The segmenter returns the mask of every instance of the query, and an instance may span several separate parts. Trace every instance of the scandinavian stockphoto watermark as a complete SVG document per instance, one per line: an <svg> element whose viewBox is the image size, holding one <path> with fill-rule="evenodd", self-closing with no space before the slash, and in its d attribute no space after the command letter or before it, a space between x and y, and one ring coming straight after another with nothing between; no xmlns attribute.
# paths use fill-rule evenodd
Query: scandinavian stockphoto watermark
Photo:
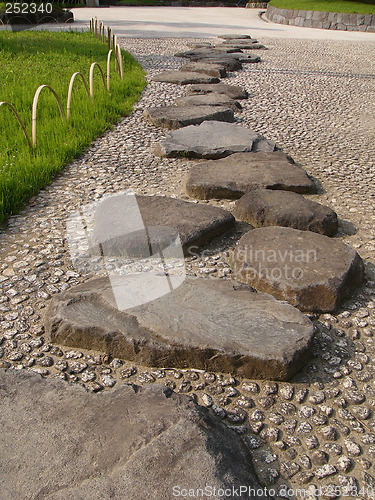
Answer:
<svg viewBox="0 0 375 500"><path fill-rule="evenodd" d="M73 265L80 273L96 276L107 275L114 295L117 307L121 311L144 304L168 294L181 285L186 277L184 256L179 234L174 228L163 226L149 226L144 223L136 195L131 190L106 196L96 202L84 206L78 211L70 216L67 221L67 239Z"/></svg>
<svg viewBox="0 0 375 500"><path fill-rule="evenodd" d="M281 250L252 248L254 247L250 245L236 250L235 259L236 272L237 276L246 281L258 278L263 278L277 280L283 279L288 280L302 280L304 272L303 268L306 263L317 261L317 253L316 249L295 249L291 244L289 248Z"/></svg>

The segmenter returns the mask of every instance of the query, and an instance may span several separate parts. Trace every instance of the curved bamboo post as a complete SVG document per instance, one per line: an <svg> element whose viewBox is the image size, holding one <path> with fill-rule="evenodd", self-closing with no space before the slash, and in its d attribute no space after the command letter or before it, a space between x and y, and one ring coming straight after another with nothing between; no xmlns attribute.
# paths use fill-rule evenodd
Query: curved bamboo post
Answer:
<svg viewBox="0 0 375 500"><path fill-rule="evenodd" d="M67 103L67 118L69 121L70 117L70 109L71 101L73 86L76 76L79 75L81 78L83 82L86 92L87 96L90 97L90 93L85 79L81 72L75 72L72 76L70 80L68 92Z"/></svg>
<svg viewBox="0 0 375 500"><path fill-rule="evenodd" d="M93 88L93 74L95 66L97 66L99 69L101 74L104 87L106 88L105 78L104 75L103 71L101 67L97 62L93 62L90 67L89 78L90 91L90 95L93 99L94 95Z"/></svg>
<svg viewBox="0 0 375 500"><path fill-rule="evenodd" d="M40 85L36 91L33 99L32 114L32 142L34 147L36 147L36 128L37 108L38 100L41 92L44 88L48 88L53 94L57 102L62 119L66 119L63 107L59 98L56 92L51 86L47 85Z"/></svg>
<svg viewBox="0 0 375 500"><path fill-rule="evenodd" d="M110 63L111 55L113 54L116 61L116 57L112 49L110 49L108 53L107 60L107 89L109 92L110 88Z"/></svg>
<svg viewBox="0 0 375 500"><path fill-rule="evenodd" d="M108 49L111 49L111 30L108 26L107 29L107 37L108 45Z"/></svg>
<svg viewBox="0 0 375 500"><path fill-rule="evenodd" d="M120 46L117 43L116 50L116 51L119 63L119 71L121 79L122 80L124 79L123 64L121 50Z"/></svg>
<svg viewBox="0 0 375 500"><path fill-rule="evenodd" d="M3 101L1 102L0 103L0 107L4 105L5 106L9 107L15 116L25 136L27 142L30 149L32 149L32 144L29 137L26 129L23 122L18 113L12 104L11 104L7 102Z"/></svg>

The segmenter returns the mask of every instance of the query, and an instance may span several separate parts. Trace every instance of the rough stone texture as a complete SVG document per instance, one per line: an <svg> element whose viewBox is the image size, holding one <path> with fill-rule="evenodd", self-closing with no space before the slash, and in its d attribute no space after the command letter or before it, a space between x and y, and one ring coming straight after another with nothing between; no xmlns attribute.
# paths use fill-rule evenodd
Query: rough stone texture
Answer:
<svg viewBox="0 0 375 500"><path fill-rule="evenodd" d="M224 106L229 108L235 111L239 111L242 107L239 102L223 94L213 92L206 94L191 95L184 97L180 97L175 100L175 104L178 106Z"/></svg>
<svg viewBox="0 0 375 500"><path fill-rule="evenodd" d="M235 154L223 159L195 165L189 170L186 186L187 192L190 196L201 199L219 198L234 199L241 198L246 192L256 188L262 188L292 191L300 193L316 193L316 186L303 169L294 163L292 159L283 152L275 151L276 152L241 153Z"/></svg>
<svg viewBox="0 0 375 500"><path fill-rule="evenodd" d="M244 54L240 52L234 52L230 54L231 56L236 58L240 63L257 63L261 61L261 60L260 56L256 56L252 55Z"/></svg>
<svg viewBox="0 0 375 500"><path fill-rule="evenodd" d="M217 50L222 50L225 48L229 48L227 49L235 51L242 50L253 50L266 49L266 48L263 44L250 41L250 43L249 43L245 41L245 43L240 43L237 41L228 41L216 46Z"/></svg>
<svg viewBox="0 0 375 500"><path fill-rule="evenodd" d="M184 65L180 68L180 71L200 73L219 78L223 78L227 76L227 71L224 65L216 64L204 63L200 63L194 62L196 63L188 63Z"/></svg>
<svg viewBox="0 0 375 500"><path fill-rule="evenodd" d="M304 311L321 312L333 312L343 300L351 296L355 289L363 282L364 270L363 262L357 252L337 239L332 239L322 235L308 231L300 231L295 229L282 227L267 227L252 230L242 237L234 253L233 262L236 278L255 287L259 291L270 293L279 299L286 300L293 305Z"/></svg>
<svg viewBox="0 0 375 500"><path fill-rule="evenodd" d="M267 189L254 189L247 193L240 199L237 202L233 213L237 219L247 222L256 227L271 226L284 226L306 231L308 230L329 236L333 236L337 232L338 226L337 214L331 209L314 201L305 198L301 195L293 192Z"/></svg>
<svg viewBox="0 0 375 500"><path fill-rule="evenodd" d="M172 83L181 85L194 84L212 84L220 82L219 78L198 72L184 71L167 71L165 72L159 73L153 76L152 80L156 82L161 82Z"/></svg>
<svg viewBox="0 0 375 500"><path fill-rule="evenodd" d="M211 52L213 53L203 53L199 55L190 57L190 60L193 62L205 64L218 64L224 66L227 71L232 72L242 69L242 65L238 58L229 53Z"/></svg>
<svg viewBox="0 0 375 500"><path fill-rule="evenodd" d="M93 394L78 385L73 386L58 380L45 380L38 375L20 371L0 370L0 390L3 406L0 413L1 431L1 500L41 498L57 500L73 499L145 498L158 500L171 497L174 484L186 488L204 488L207 483L222 489L236 484L249 484L258 487L248 450L238 436L204 408L195 404L190 398L174 393L168 388L157 385L142 387L124 384L107 393Z"/></svg>
<svg viewBox="0 0 375 500"><path fill-rule="evenodd" d="M160 156L175 157L181 156L185 157L215 159L224 157L237 152L264 151L273 151L276 147L275 143L266 139L254 131L240 126L240 125L214 121L207 121L198 126L190 126L170 133L165 140L157 145L155 152Z"/></svg>
<svg viewBox="0 0 375 500"><path fill-rule="evenodd" d="M163 106L151 108L144 111L145 118L155 125L158 126L170 129L176 129L187 126L200 124L204 121L208 121L213 120L223 122L234 122L234 117L233 110L224 106L192 106L187 105L183 106Z"/></svg>
<svg viewBox="0 0 375 500"><path fill-rule="evenodd" d="M235 221L231 213L218 207L192 203L173 198L157 196L137 196L137 202L144 226L159 229L152 235L154 244L164 246L170 243L171 234L167 231L163 233L162 228L171 228L178 232L184 252L188 253L190 247L203 245L219 234L232 227ZM126 213L122 214L123 206L121 198L114 197L103 201L99 206L95 215L95 229L92 239L92 245L105 244L106 255L121 256L149 257L149 246L144 244L144 230L123 235L117 229ZM116 217L112 217L115 212Z"/></svg>
<svg viewBox="0 0 375 500"><path fill-rule="evenodd" d="M197 84L193 85L187 89L187 95L203 94L214 93L219 93L224 94L233 99L247 99L249 96L248 92L244 88L237 86L219 83L214 85L210 84Z"/></svg>
<svg viewBox="0 0 375 500"><path fill-rule="evenodd" d="M227 40L235 40L239 39L239 40L243 39L244 40L253 38L249 35L245 34L222 34L224 35L219 35L219 39L220 38Z"/></svg>
<svg viewBox="0 0 375 500"><path fill-rule="evenodd" d="M186 368L190 367L208 370L232 372L251 378L255 377L285 380L295 373L307 357L313 334L313 325L304 315L289 305L277 301L268 295L255 293L249 288L232 281L190 278L172 292L145 305L139 306L120 312L115 305L116 285L112 291L111 284L107 278L98 278L54 297L46 313L46 330L51 342L83 348L97 349L113 356L123 358L153 366Z"/></svg>
<svg viewBox="0 0 375 500"><path fill-rule="evenodd" d="M366 31L371 32L375 31L375 15L351 14L328 12L280 9L268 4L267 9L267 18L271 21L276 23L323 29L328 29L348 31Z"/></svg>

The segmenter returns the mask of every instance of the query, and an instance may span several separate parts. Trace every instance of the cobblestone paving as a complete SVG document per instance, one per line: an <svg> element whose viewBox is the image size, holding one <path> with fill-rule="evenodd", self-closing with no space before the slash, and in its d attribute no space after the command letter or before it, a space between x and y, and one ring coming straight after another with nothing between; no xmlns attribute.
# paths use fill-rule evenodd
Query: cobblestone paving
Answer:
<svg viewBox="0 0 375 500"><path fill-rule="evenodd" d="M354 247L366 262L367 282L335 315L313 316L317 330L312 360L291 383L239 380L228 375L207 373L196 370L154 370L91 352L49 345L44 335L42 318L48 297L88 279L71 268L65 232L65 219L81 205L99 199L103 194L129 188L143 194L164 194L184 198L184 178L191 161L157 158L152 155L152 144L166 136L165 132L145 122L142 113L146 106L169 104L186 93L183 88L172 84L150 83L133 113L96 141L82 156L63 171L53 183L32 200L22 214L11 218L1 234L0 365L14 369L31 369L45 376L57 377L85 385L91 391L108 390L117 383L161 383L194 397L242 435L253 451L256 469L263 484L279 491L282 485L299 488L323 487L321 498L338 498L340 492L361 499L370 498L371 488L375 488L375 423L373 416L375 409L375 212L375 44L363 42L341 42L261 39L270 50L261 52L263 63L249 66L224 81L246 87L253 94L236 120L274 140L322 184L322 194L310 197L333 208L340 217L339 237ZM161 70L178 68L183 62L172 55L187 48L184 39L121 39L122 46L136 55L150 75ZM244 229L239 223L234 232L213 242L206 253L187 262L188 273L230 278L230 269L227 263L228 245L233 245ZM212 200L213 204L231 209L234 203ZM278 498L288 498L282 487Z"/></svg>

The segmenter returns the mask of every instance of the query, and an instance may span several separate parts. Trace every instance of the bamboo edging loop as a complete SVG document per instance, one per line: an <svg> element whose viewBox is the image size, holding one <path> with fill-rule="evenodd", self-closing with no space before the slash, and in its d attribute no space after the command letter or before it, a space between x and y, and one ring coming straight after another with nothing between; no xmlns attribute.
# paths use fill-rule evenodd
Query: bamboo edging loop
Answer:
<svg viewBox="0 0 375 500"><path fill-rule="evenodd" d="M5 101L1 101L3 102L0 102L0 107L4 105L10 108L17 120L25 136L27 142L30 149L32 149L32 144L29 137L26 129L23 122L18 113L13 105Z"/></svg>
<svg viewBox="0 0 375 500"><path fill-rule="evenodd" d="M93 75L95 66L97 66L101 74L104 87L106 88L106 84L104 75L103 71L101 67L97 62L93 62L90 67L89 78L90 91L90 95L93 99L94 95L93 82Z"/></svg>
<svg viewBox="0 0 375 500"><path fill-rule="evenodd" d="M64 110L60 100L56 92L51 86L47 85L40 85L34 95L32 110L32 139L33 147L36 148L36 128L37 110L37 106L39 97L41 92L44 88L48 88L54 96L57 102L62 119L65 120L66 118Z"/></svg>
<svg viewBox="0 0 375 500"><path fill-rule="evenodd" d="M85 79L82 73L78 72L75 72L72 76L70 80L68 92L67 103L67 118L69 121L70 117L71 101L73 86L76 77L78 74L81 78L83 82L86 92L87 96L90 97L90 93Z"/></svg>

